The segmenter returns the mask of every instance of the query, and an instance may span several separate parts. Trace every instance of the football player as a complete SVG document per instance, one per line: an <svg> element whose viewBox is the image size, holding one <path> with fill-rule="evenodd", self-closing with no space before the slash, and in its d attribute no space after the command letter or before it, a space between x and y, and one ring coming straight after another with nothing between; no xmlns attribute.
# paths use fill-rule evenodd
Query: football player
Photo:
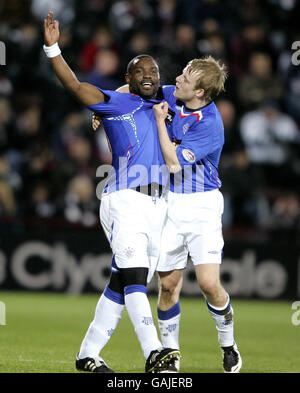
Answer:
<svg viewBox="0 0 300 393"><path fill-rule="evenodd" d="M44 50L57 76L65 88L83 104L94 112L100 114L106 129L113 155L112 170L104 192L106 201L102 207L108 209L102 213L108 217L107 228L113 253L112 272L110 280L96 307L95 316L85 336L76 360L77 370L95 372L113 372L99 355L100 351L108 341L120 318L125 304L146 360L145 372L158 372L167 371L170 364L179 357L179 349L163 348L154 325L146 287L156 267L162 228L166 213L166 203L163 192L164 180L160 170L164 163L159 143L156 124L152 106L160 101L156 100L159 87L159 71L156 62L149 56L144 56L133 59L128 66L126 78L131 94L123 94L98 88L88 83L80 83L63 58L58 45L59 35L59 22L52 19L54 13L50 12L44 22Z"/></svg>
<svg viewBox="0 0 300 393"><path fill-rule="evenodd" d="M214 100L223 89L227 74L224 66L209 55L205 58L190 61L176 81L176 86L167 86L164 90L165 102L154 105L160 143L168 170L172 174L168 196L168 205L167 220L163 230L159 263L157 268L160 278L160 286L158 310L159 325L164 344L179 348L178 338L180 314L179 295L182 284L183 270L186 266L189 255L194 265L197 279L205 299L208 310L215 322L218 333L218 339L223 355L223 367L225 373L238 373L242 365L242 360L234 339L233 324L233 311L229 295L220 282L220 267L224 242L222 232L223 195L220 191L221 183L218 174L218 166L224 142L224 130L221 116L215 104ZM166 122L170 124L170 113L172 114L171 127L172 140L170 140Z"/></svg>

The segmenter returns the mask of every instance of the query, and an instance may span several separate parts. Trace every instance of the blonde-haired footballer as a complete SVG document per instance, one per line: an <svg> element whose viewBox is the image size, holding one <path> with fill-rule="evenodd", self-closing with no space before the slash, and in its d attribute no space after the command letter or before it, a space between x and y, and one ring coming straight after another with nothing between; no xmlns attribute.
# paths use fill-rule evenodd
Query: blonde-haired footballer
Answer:
<svg viewBox="0 0 300 393"><path fill-rule="evenodd" d="M159 103L153 107L155 114L161 148L167 167L171 173L167 220L163 230L160 254L157 270L160 278L160 286L158 308L158 317L160 330L164 345L179 349L179 327L180 315L179 294L181 289L183 272L189 255L194 265L197 279L206 301L208 309L216 324L218 339L223 355L223 368L226 373L238 373L242 365L242 360L234 339L233 325L233 311L228 294L220 283L220 267L224 242L222 234L223 197L220 191L221 183L218 174L218 165L224 141L224 131L221 116L213 101L223 89L227 74L225 66L210 56L205 58L190 61L176 81L176 86L164 86L164 96L168 102ZM165 122L169 123L168 130Z"/></svg>

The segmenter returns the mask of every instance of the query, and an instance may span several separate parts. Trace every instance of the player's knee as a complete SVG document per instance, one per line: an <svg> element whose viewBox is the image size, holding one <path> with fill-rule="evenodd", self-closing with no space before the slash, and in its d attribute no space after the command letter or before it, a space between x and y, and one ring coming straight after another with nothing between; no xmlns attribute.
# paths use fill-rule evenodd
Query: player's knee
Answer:
<svg viewBox="0 0 300 393"><path fill-rule="evenodd" d="M205 295L205 296L214 297L218 295L221 289L221 286L219 280L207 278L208 279L202 280L199 283L199 284L202 291Z"/></svg>
<svg viewBox="0 0 300 393"><path fill-rule="evenodd" d="M159 283L159 287L161 294L161 296L174 296L175 294L179 294L180 291L182 286L182 281L180 278L170 277L160 277Z"/></svg>

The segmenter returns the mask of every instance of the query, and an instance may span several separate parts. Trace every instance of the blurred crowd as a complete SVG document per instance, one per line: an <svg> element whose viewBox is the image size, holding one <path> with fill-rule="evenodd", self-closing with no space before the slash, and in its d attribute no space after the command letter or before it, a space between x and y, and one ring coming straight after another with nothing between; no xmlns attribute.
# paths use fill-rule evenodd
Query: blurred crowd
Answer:
<svg viewBox="0 0 300 393"><path fill-rule="evenodd" d="M229 76L225 91L216 102L224 121L226 141L220 165L220 174L225 201L224 230L241 232L251 229L256 233L281 234L291 235L300 232L300 66L292 63L292 43L300 40L298 24L300 5L298 0L34 0L0 0L0 40L6 44L6 66L0 66L0 219L3 224L15 220L41 219L63 221L87 227L98 225L99 202L95 192L99 179L95 176L98 165L110 162L111 158L103 129L93 133L91 126L91 113L76 102L62 87L56 78L42 49L43 41L42 23L50 9L59 20L61 32L60 47L66 60L81 81L87 81L106 89L115 89L123 84L126 65L131 58L142 53L152 54L160 66L162 84L172 84L190 59L210 54L227 64Z"/></svg>

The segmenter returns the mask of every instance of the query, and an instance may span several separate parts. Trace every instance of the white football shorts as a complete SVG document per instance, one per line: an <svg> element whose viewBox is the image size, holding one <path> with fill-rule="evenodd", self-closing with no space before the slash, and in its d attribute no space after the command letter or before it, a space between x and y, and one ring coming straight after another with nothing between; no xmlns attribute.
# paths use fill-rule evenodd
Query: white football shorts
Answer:
<svg viewBox="0 0 300 393"><path fill-rule="evenodd" d="M162 272L171 271L177 269L183 269L186 267L188 255L189 255L194 265L215 263L220 264L222 260L222 251L224 243L222 232L222 217L224 206L223 195L218 189L210 191L187 194L183 194L168 192L168 207L167 218L163 229L160 254L157 270Z"/></svg>
<svg viewBox="0 0 300 393"><path fill-rule="evenodd" d="M157 197L149 196L131 189L127 189L107 194L103 194L100 207L100 220L106 236L110 243L111 248L115 258L116 265L120 268L145 267L149 269L147 281L150 282L156 269L158 260L163 226L166 219L167 207L165 196Z"/></svg>

